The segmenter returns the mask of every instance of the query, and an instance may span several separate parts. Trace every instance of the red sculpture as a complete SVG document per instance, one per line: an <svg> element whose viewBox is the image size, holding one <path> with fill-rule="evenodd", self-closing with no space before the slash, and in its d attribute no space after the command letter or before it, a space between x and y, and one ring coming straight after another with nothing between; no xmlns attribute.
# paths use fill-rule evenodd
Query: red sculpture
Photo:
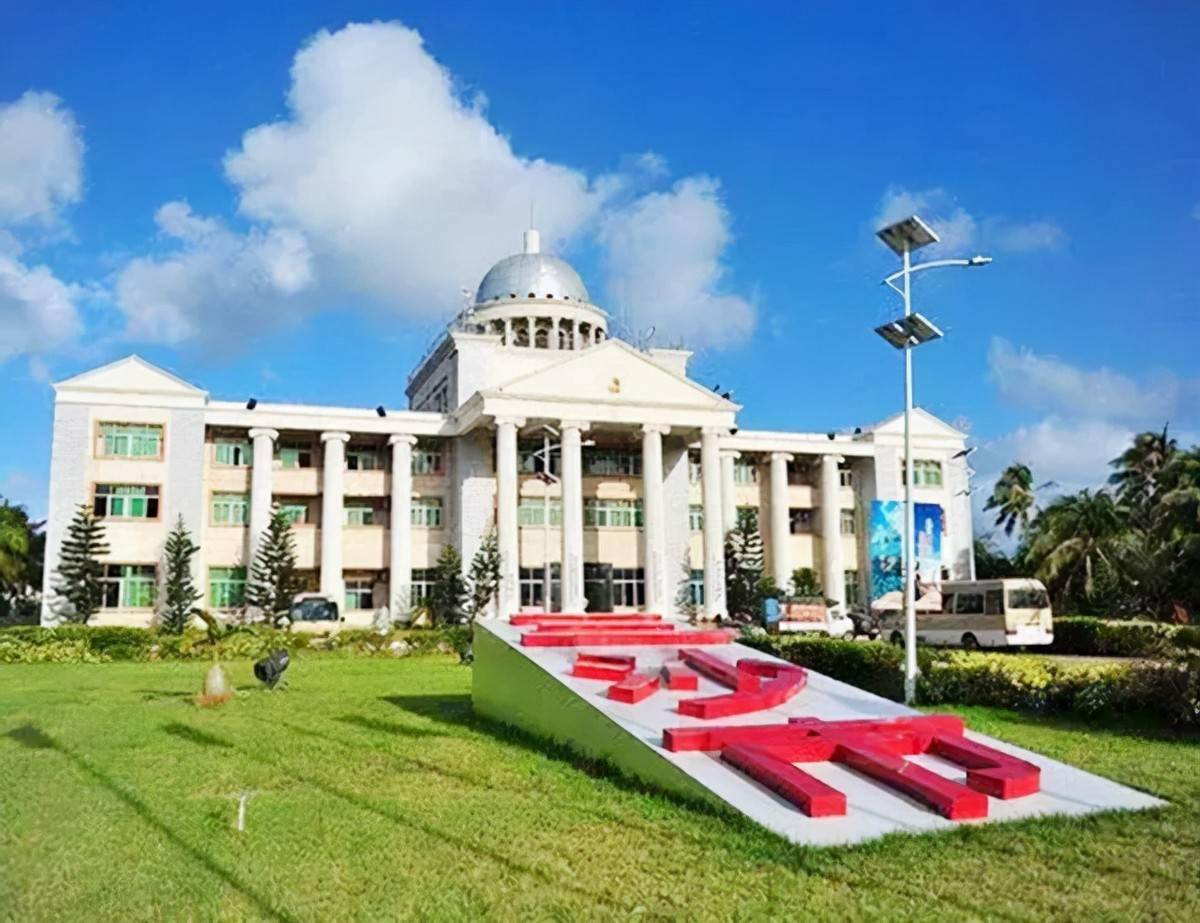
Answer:
<svg viewBox="0 0 1200 923"><path fill-rule="evenodd" d="M677 728L664 730L663 745L669 751L719 751L722 759L777 793L812 817L845 815L845 796L793 764L830 761L842 763L926 804L953 821L987 817L989 796L1005 799L1034 794L1040 790L1040 767L964 737L963 719L948 714L887 719L828 721L812 718L793 718L787 724ZM905 758L922 753L932 753L966 768L965 786Z"/></svg>

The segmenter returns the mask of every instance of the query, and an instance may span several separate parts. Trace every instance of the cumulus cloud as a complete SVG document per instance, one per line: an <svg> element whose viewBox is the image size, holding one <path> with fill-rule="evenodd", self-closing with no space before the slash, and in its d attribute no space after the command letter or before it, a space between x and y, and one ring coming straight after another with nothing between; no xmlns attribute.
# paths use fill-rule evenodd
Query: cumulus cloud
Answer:
<svg viewBox="0 0 1200 923"><path fill-rule="evenodd" d="M284 324L312 306L299 297L314 284L313 258L303 235L292 229L252 229L245 234L235 233L214 219L196 215L185 202L169 202L160 207L154 218L162 234L175 243L175 249L165 256L134 259L117 276L116 295L126 318L128 337L174 344L193 339L209 342L241 341L247 335Z"/></svg>
<svg viewBox="0 0 1200 923"><path fill-rule="evenodd" d="M397 23L375 23L319 33L294 56L285 117L248 130L223 163L251 231L241 235L171 203L158 214L159 228L178 242L174 254L136 259L121 273L117 296L133 337L175 342L206 337L208 329L254 303L254 316L265 322L287 310L289 317L345 296L410 318L446 318L461 306L461 288L472 288L495 261L517 250L532 209L547 249L589 251L599 247L611 279L623 279L631 316L661 320L689 338L715 342L708 329L720 314L732 317L730 340L751 328L754 314L745 300L718 292L729 222L714 181L694 176L661 193L669 171L662 157L652 153L626 156L616 171L596 175L520 153L488 118L482 95L466 93L451 73L430 55L418 33ZM647 254L622 245L635 237L657 247L662 280L654 287ZM278 285L271 270L285 264L293 269L293 285ZM270 285L247 285L246 279L272 280ZM663 303L644 304L641 299L660 295Z"/></svg>
<svg viewBox="0 0 1200 923"><path fill-rule="evenodd" d="M20 354L44 352L53 347L68 342L78 335L81 325L75 303L79 294L75 288L61 281L46 266L28 266L11 256L0 253L0 363Z"/></svg>
<svg viewBox="0 0 1200 923"><path fill-rule="evenodd" d="M901 186L891 186L885 192L871 221L872 231L914 214L920 215L938 234L941 239L936 249L946 253L961 253L975 249L1014 253L1058 249L1067 242L1067 234L1058 224L1048 219L1014 221L1002 216L975 216L962 207L946 190L940 187L923 190L911 190Z"/></svg>
<svg viewBox="0 0 1200 923"><path fill-rule="evenodd" d="M69 342L79 334L81 323L77 305L81 290L59 279L49 267L35 264L26 255L24 238L32 231L60 227L63 209L81 199L84 143L73 114L53 94L30 91L11 103L0 104L0 363L16 355L45 353Z"/></svg>
<svg viewBox="0 0 1200 923"><path fill-rule="evenodd" d="M1108 368L1082 369L1056 357L1039 355L1029 348L1018 348L1003 338L993 338L988 355L989 375L1003 397L1016 405L1044 411L1098 419L1119 420L1151 425L1174 416L1180 409L1180 397L1192 387L1166 371L1142 382Z"/></svg>
<svg viewBox="0 0 1200 923"><path fill-rule="evenodd" d="M720 200L718 182L706 177L692 177L677 182L670 191L645 194L624 207L612 210L603 218L599 238L605 252L608 289L614 299L612 308L627 315L638 330L655 325L660 343L683 337L690 346L728 346L748 338L755 324L755 307L742 297L719 292L725 270L721 259L731 239L728 213Z"/></svg>
<svg viewBox="0 0 1200 923"><path fill-rule="evenodd" d="M79 201L82 195L84 146L80 129L71 113L54 94L29 91L13 102L0 105L0 226L33 222L48 226L57 223L62 209Z"/></svg>

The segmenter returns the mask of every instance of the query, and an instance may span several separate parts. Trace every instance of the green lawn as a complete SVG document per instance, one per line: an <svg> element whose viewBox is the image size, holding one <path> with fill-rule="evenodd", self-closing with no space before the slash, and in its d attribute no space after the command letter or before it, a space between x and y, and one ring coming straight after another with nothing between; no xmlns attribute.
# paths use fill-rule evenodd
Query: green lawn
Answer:
<svg viewBox="0 0 1200 923"><path fill-rule="evenodd" d="M0 666L0 918L16 920L278 920L682 918L691 919L1045 919L1193 919L1200 898L1200 740L1034 720L995 710L965 709L971 726L1168 798L1173 806L1156 812L967 827L935 836L893 837L857 848L817 851L794 847L731 815L712 813L638 788L471 717L468 670L441 656L400 660L303 656L292 664L290 690L272 694L256 688L247 662L230 667L242 694L220 710L200 711L190 701L206 665L194 663ZM236 791L255 790L246 834L233 830Z"/></svg>

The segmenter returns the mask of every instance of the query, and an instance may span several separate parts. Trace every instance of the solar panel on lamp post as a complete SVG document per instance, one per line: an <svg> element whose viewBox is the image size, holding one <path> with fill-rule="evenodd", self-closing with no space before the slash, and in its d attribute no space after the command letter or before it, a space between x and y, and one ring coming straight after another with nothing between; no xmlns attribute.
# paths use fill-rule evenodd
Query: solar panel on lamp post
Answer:
<svg viewBox="0 0 1200 923"><path fill-rule="evenodd" d="M904 431L905 511L902 538L903 556L905 668L904 691L906 705L914 704L917 679L915 589L915 510L912 495L914 468L911 440L911 418L913 402L912 369L912 348L943 337L941 330L921 314L911 311L911 276L916 272L948 266L982 266L991 262L991 258L979 255L970 258L933 260L913 266L910 253L940 240L935 231L915 214L877 231L877 236L902 259L902 268L882 281L902 296L904 307L904 316L875 329L893 347L904 351ZM902 279L902 286L895 285L897 279Z"/></svg>

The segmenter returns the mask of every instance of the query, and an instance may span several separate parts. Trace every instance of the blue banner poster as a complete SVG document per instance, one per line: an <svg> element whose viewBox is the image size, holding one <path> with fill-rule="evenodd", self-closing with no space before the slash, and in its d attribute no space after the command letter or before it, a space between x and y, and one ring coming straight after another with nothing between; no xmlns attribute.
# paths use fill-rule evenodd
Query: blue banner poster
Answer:
<svg viewBox="0 0 1200 923"><path fill-rule="evenodd" d="M894 500L872 501L869 523L869 551L871 574L870 596L873 602L889 592L902 590L903 549L901 539L904 516L904 502ZM914 511L915 522L914 534L917 573L923 583L940 583L943 518L942 508L938 504L916 503Z"/></svg>

